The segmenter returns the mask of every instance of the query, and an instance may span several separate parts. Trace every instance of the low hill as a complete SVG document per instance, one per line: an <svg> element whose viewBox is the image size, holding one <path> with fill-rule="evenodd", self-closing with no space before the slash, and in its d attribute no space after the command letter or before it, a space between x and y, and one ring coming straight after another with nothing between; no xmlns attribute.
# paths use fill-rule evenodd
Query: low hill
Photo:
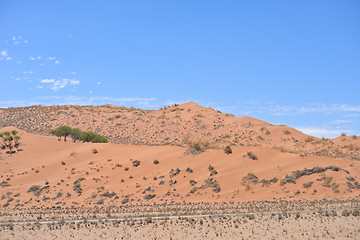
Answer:
<svg viewBox="0 0 360 240"><path fill-rule="evenodd" d="M113 143L122 143L152 146L157 145L186 146L190 143L199 141L211 148L220 149L227 145L236 146L254 146L279 149L283 152L310 155L360 160L360 138L355 136L344 136L334 139L321 139L307 135L295 129L282 125L275 125L250 117L235 117L230 114L225 114L210 108L203 107L193 102L189 102L184 104L165 107L159 110L145 110L115 106L111 104L100 106L35 106L20 108L12 108L0 109L0 127L13 126L30 133L48 135L50 130L62 125L93 131L105 136Z"/></svg>

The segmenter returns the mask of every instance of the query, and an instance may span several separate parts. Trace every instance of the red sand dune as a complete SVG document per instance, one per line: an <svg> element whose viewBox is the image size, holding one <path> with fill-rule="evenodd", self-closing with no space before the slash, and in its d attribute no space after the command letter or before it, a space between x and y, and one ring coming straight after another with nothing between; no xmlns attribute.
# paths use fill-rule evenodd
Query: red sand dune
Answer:
<svg viewBox="0 0 360 240"><path fill-rule="evenodd" d="M60 206L138 204L172 202L219 202L285 199L336 199L359 198L359 190L360 162L347 158L306 155L286 152L266 146L231 146L233 154L225 154L223 149L208 149L197 155L185 154L187 147L173 146L150 146L106 143L108 144L78 143L58 141L56 137L35 135L19 130L22 142L21 151L14 154L0 154L1 207ZM280 183L287 176L294 176L293 171L315 168L320 166L320 172L294 178L294 182ZM271 131L271 135L283 135L283 129L290 129L284 126L274 126L255 119L250 120L259 129L264 124ZM248 122L250 118L239 118L229 117L228 121L241 125L241 121ZM304 134L291 129L291 137L304 138ZM258 158L254 161L247 155L250 151ZM303 149L313 148L312 143L305 143ZM257 178L244 179L250 173L254 174ZM140 166L133 166L134 159L140 161ZM16 129L13 126L1 129L1 131ZM302 185L310 182L314 182L308 188ZM210 113L217 115L216 111L209 109ZM213 170L217 172L213 176L209 176ZM202 109L202 107L191 104L195 108ZM153 164L154 160L158 160L159 164ZM329 169L322 169L330 166L334 166ZM342 140L334 139L334 143ZM97 149L97 153L93 153L93 149ZM210 120L204 116L204 121ZM347 137L345 141L352 141Z"/></svg>

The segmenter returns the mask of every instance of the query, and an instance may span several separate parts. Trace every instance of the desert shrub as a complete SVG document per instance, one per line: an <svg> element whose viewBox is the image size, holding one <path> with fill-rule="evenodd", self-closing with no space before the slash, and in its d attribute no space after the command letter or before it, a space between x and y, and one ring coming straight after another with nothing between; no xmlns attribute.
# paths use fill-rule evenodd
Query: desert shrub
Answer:
<svg viewBox="0 0 360 240"><path fill-rule="evenodd" d="M97 135L90 141L93 143L107 143L108 141L106 137L105 136Z"/></svg>
<svg viewBox="0 0 360 240"><path fill-rule="evenodd" d="M213 176L217 174L217 171L216 170L212 170L210 174L210 176Z"/></svg>
<svg viewBox="0 0 360 240"><path fill-rule="evenodd" d="M354 209L352 212L352 214L353 216L358 217L360 214L360 213L359 209Z"/></svg>
<svg viewBox="0 0 360 240"><path fill-rule="evenodd" d="M197 182L195 180L191 180L189 181L191 186L194 186Z"/></svg>
<svg viewBox="0 0 360 240"><path fill-rule="evenodd" d="M80 140L84 142L101 143L107 143L108 141L106 137L104 136L98 135L98 134L91 131L86 131L82 133L80 137Z"/></svg>
<svg viewBox="0 0 360 240"><path fill-rule="evenodd" d="M251 183L254 184L258 183L258 177L253 173L248 173L247 175L242 178L242 185L247 185Z"/></svg>
<svg viewBox="0 0 360 240"><path fill-rule="evenodd" d="M173 177L179 174L181 171L178 167L177 169L173 170L175 169L171 169L170 173L169 171L170 177Z"/></svg>
<svg viewBox="0 0 360 240"><path fill-rule="evenodd" d="M211 164L210 166L209 164L208 169L210 171L214 170L214 168Z"/></svg>
<svg viewBox="0 0 360 240"><path fill-rule="evenodd" d="M296 184L296 180L294 176L292 176L286 175L285 178L280 181L280 184L281 186L287 183L292 183Z"/></svg>
<svg viewBox="0 0 360 240"><path fill-rule="evenodd" d="M232 152L232 150L230 146L226 146L224 150L225 153L227 154L231 154Z"/></svg>
<svg viewBox="0 0 360 240"><path fill-rule="evenodd" d="M186 172L191 173L194 171L192 169L188 167L186 170Z"/></svg>
<svg viewBox="0 0 360 240"><path fill-rule="evenodd" d="M339 185L335 183L332 183L331 187L334 193L339 193L340 191L338 189Z"/></svg>
<svg viewBox="0 0 360 240"><path fill-rule="evenodd" d="M86 131L82 133L80 137L80 140L84 142L91 142L93 138L94 139L95 138L97 134L91 131Z"/></svg>
<svg viewBox="0 0 360 240"><path fill-rule="evenodd" d="M350 212L349 211L345 209L345 210L342 211L342 216L348 217L350 214Z"/></svg>
<svg viewBox="0 0 360 240"><path fill-rule="evenodd" d="M0 133L0 149L5 150L6 150L6 153L10 153L11 154L16 152L17 151L13 149L18 149L20 145L20 138L17 134L18 132L14 130L12 131L7 131Z"/></svg>
<svg viewBox="0 0 360 240"><path fill-rule="evenodd" d="M287 135L291 134L289 130L284 130L283 133Z"/></svg>
<svg viewBox="0 0 360 240"><path fill-rule="evenodd" d="M270 180L268 180L272 183L276 183L278 180L279 179L275 177Z"/></svg>
<svg viewBox="0 0 360 240"><path fill-rule="evenodd" d="M306 142L310 142L314 140L314 138L310 136L306 138L305 141Z"/></svg>
<svg viewBox="0 0 360 240"><path fill-rule="evenodd" d="M158 163L159 165L159 161L155 159L153 162L153 164L157 165Z"/></svg>
<svg viewBox="0 0 360 240"><path fill-rule="evenodd" d="M145 194L143 198L147 200L153 199L156 195L157 194L146 194L146 196Z"/></svg>
<svg viewBox="0 0 360 240"><path fill-rule="evenodd" d="M205 142L198 141L194 141L192 142L188 142L188 145L189 147L185 153L188 154L197 155L203 152L208 148L209 148L209 143Z"/></svg>
<svg viewBox="0 0 360 240"><path fill-rule="evenodd" d="M191 187L190 193L192 194L196 192L198 188L197 187L193 187L192 189Z"/></svg>
<svg viewBox="0 0 360 240"><path fill-rule="evenodd" d="M322 185L322 186L327 187L331 187L330 184L333 178L331 177L325 177L323 178L324 182Z"/></svg>
<svg viewBox="0 0 360 240"><path fill-rule="evenodd" d="M132 163L134 167L138 167L140 165L140 161L138 160L133 161Z"/></svg>
<svg viewBox="0 0 360 240"><path fill-rule="evenodd" d="M313 183L314 182L310 181L303 184L303 186L304 188L308 188L312 186Z"/></svg>
<svg viewBox="0 0 360 240"><path fill-rule="evenodd" d="M250 159L254 160L258 160L257 156L255 155L251 152L247 152L247 155Z"/></svg>
<svg viewBox="0 0 360 240"><path fill-rule="evenodd" d="M93 149L92 150L93 155L94 154L98 153L97 149L95 148Z"/></svg>

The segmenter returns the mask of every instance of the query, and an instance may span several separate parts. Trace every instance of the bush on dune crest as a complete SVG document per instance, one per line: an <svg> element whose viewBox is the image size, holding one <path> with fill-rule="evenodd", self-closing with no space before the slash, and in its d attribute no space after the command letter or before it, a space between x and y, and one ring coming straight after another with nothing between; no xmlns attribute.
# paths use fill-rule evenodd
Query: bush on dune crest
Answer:
<svg viewBox="0 0 360 240"><path fill-rule="evenodd" d="M52 130L51 129L50 134L57 136L59 141L61 140L61 137L64 137L64 141L66 141L66 137L70 136L74 142L79 141L85 142L100 143L107 143L108 141L106 137L91 131L82 131L78 128L72 128L68 126L61 126Z"/></svg>

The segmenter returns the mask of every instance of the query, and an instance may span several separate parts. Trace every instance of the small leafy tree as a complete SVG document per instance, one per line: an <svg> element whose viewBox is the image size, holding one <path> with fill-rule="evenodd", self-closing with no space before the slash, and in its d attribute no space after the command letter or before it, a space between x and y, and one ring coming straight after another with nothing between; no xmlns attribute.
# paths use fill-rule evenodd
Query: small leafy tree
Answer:
<svg viewBox="0 0 360 240"><path fill-rule="evenodd" d="M59 129L52 129L51 131L50 129L50 134L53 135L54 135L59 138L58 139L60 142L61 140L62 135L61 134L58 130Z"/></svg>
<svg viewBox="0 0 360 240"><path fill-rule="evenodd" d="M71 134L72 130L72 128L68 126L60 126L58 129L58 130L63 137L64 137L64 141L66 142L67 135L68 136Z"/></svg>
<svg viewBox="0 0 360 240"><path fill-rule="evenodd" d="M74 142L74 143L78 140L79 140L82 134L82 131L78 128L73 128L70 134L71 137Z"/></svg>
<svg viewBox="0 0 360 240"><path fill-rule="evenodd" d="M59 141L61 140L61 137L64 137L64 141L66 142L66 138L71 134L72 130L72 128L68 126L61 126L57 128L50 131L50 134L57 136Z"/></svg>
<svg viewBox="0 0 360 240"><path fill-rule="evenodd" d="M50 131L50 134L57 136L59 141L61 140L61 137L64 137L64 141L66 141L66 136L70 136L74 142L74 143L77 141L99 143L107 143L108 141L106 137L91 131L82 131L78 128L72 128L68 126L61 126L57 128Z"/></svg>

